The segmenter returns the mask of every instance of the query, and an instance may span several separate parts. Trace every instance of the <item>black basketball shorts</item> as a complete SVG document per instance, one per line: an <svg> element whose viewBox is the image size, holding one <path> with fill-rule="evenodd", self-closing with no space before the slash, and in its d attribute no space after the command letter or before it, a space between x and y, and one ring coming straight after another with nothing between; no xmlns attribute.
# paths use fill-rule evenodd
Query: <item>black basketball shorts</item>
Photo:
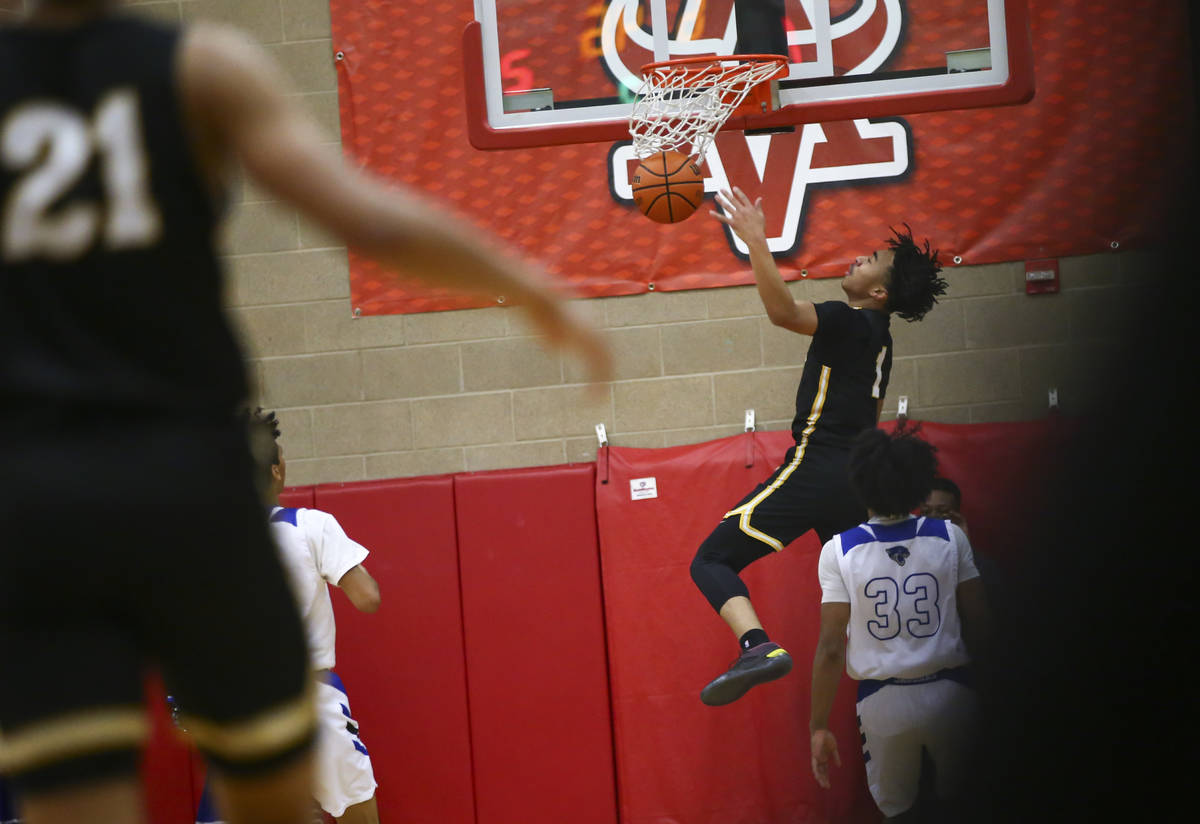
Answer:
<svg viewBox="0 0 1200 824"><path fill-rule="evenodd" d="M145 669L156 667L183 710L192 740L219 769L247 774L277 767L308 749L314 731L311 673L299 615L273 545L243 430L235 423L106 420L55 428L4 427L0 440L0 770L12 773L19 792L38 792L137 769L137 751L149 728L142 701Z"/></svg>

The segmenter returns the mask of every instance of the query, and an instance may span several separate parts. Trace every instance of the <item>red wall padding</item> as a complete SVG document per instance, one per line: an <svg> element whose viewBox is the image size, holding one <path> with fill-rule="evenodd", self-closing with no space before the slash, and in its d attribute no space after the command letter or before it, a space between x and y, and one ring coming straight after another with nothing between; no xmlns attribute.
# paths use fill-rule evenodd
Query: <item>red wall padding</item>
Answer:
<svg viewBox="0 0 1200 824"><path fill-rule="evenodd" d="M283 490L280 495L280 505L285 507L304 508L314 508L315 494L315 486L302 486L300 487L290 487Z"/></svg>
<svg viewBox="0 0 1200 824"><path fill-rule="evenodd" d="M817 541L810 532L776 557L767 557L747 568L743 575L767 632L793 654L797 666L788 677L756 689L728 707L707 707L698 700L701 688L737 656L736 640L694 586L688 568L698 546L726 512L777 466L791 440L789 432L739 436L701 444L662 449L611 448L597 460L604 477L606 456L608 483L596 484L610 656L622 824L758 824L765 822L850 822L878 820L867 793L853 710L853 690L847 679L839 693L832 726L839 741L843 765L830 792L820 790L810 776L808 740L809 667L816 641L820 595L816 575ZM631 501L630 480L655 477L658 498Z"/></svg>
<svg viewBox="0 0 1200 824"><path fill-rule="evenodd" d="M616 824L616 811L609 699L593 488L594 464L458 475L455 486L478 824Z"/></svg>
<svg viewBox="0 0 1200 824"><path fill-rule="evenodd" d="M729 707L707 708L698 701L698 690L737 654L730 633L694 587L687 569L697 547L723 514L777 466L792 441L788 431L730 437L709 443L656 450L611 448L599 455L597 512L601 539L622 824L736 824L740 822L850 822L879 820L866 789L854 715L854 684L843 677L831 725L839 741L843 767L835 770L833 790L822 792L811 779L807 730L810 666L819 628L818 541L812 532L800 538L779 555L754 563L742 573L767 631L793 654L797 668L786 678L759 688ZM963 511L977 555L994 561L993 571L1020 560L1027 537L1054 504L1050 482L1078 422L1053 416L1039 421L970 425L923 423L922 436L938 448L940 473L957 482L963 493ZM654 476L658 498L631 501L630 481Z"/></svg>
<svg viewBox="0 0 1200 824"><path fill-rule="evenodd" d="M341 592L332 591L337 625L337 670L345 684L379 783L377 796L383 820L420 824L471 824L475 821L459 589L453 479L440 477L317 486L314 506L335 515L349 536L371 550L365 566L381 587L382 607L376 615L359 614Z"/></svg>
<svg viewBox="0 0 1200 824"><path fill-rule="evenodd" d="M844 766L834 771L834 789L821 792L810 778L807 729L810 665L820 618L816 536L809 534L743 572L767 630L795 656L796 670L725 708L704 707L697 693L737 655L732 635L694 587L687 570L696 548L726 510L773 470L792 441L789 431L737 436L709 443L654 450L609 448L592 464L290 489L282 503L333 512L351 536L372 551L366 565L382 586L383 606L377 615L361 615L338 592L333 595L338 624L338 664L377 771L381 817L416 824L733 824L876 821L879 817L867 793L853 711L854 684L844 679L833 716ZM1029 532L1054 504L1053 476L1077 422L1055 416L1042 421L968 425L923 423L923 436L938 448L941 472L959 483L975 552L996 562L1019 561ZM161 712L144 766L152 824L189 824L200 789L188 750L175 740ZM631 501L630 480L654 476L658 498Z"/></svg>

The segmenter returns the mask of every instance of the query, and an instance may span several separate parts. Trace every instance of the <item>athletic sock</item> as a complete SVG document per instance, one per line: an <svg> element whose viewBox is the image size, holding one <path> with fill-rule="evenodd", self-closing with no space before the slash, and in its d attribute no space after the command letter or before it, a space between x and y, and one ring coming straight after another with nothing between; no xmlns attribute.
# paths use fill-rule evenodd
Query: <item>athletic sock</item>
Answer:
<svg viewBox="0 0 1200 824"><path fill-rule="evenodd" d="M747 631L739 639L740 648L744 651L760 644L768 642L769 638L765 630L758 628Z"/></svg>

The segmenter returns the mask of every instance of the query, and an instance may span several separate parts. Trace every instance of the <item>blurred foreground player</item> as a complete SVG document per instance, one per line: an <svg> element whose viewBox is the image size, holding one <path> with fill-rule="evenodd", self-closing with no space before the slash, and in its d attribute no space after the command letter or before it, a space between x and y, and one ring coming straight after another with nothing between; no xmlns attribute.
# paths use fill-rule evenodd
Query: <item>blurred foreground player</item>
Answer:
<svg viewBox="0 0 1200 824"><path fill-rule="evenodd" d="M739 189L717 195L723 213L710 213L747 243L759 295L772 324L812 338L796 397L796 414L791 427L795 442L771 476L728 512L699 548L690 568L693 581L739 640L740 655L727 670L702 689L701 700L708 705L725 705L743 696L751 687L786 675L793 665L790 655L767 637L739 574L748 564L780 550L812 528L823 542L864 519L866 513L850 485L846 469L851 441L858 432L876 425L888 385L892 361L891 314L896 314L908 321L920 321L946 289L935 250L915 244L910 232L893 234L884 247L856 258L840 284L847 300L816 303L794 300L768 248L761 202L753 202Z"/></svg>
<svg viewBox="0 0 1200 824"><path fill-rule="evenodd" d="M27 824L141 822L136 756L149 726L142 707L142 667L154 663L187 713L184 724L213 767L217 796L232 824L307 821L311 788L309 749L315 732L312 681L304 635L262 512L244 426L236 414L247 393L241 357L220 310L220 273L213 241L229 167L238 159L260 184L342 239L391 267L442 285L502 293L524 306L551 340L581 352L598 378L606 377L607 357L595 334L576 323L537 273L477 238L479 234L404 192L375 183L328 152L320 135L289 99L279 70L252 41L226 28L199 25L183 31L120 16L104 0L41 0L23 22L0 29L0 346L0 662L21 676L0 679L0 772L11 774Z"/></svg>
<svg viewBox="0 0 1200 824"><path fill-rule="evenodd" d="M976 650L989 633L990 617L982 586L965 533L950 521L909 515L926 498L936 470L934 448L903 427L890 435L878 429L866 430L856 438L849 463L853 486L868 508L870 520L832 538L822 549L818 569L822 592L820 635L813 662L810 726L813 773L820 787L830 787L829 760L840 765L837 742L827 726L843 668L858 684L857 710L869 789L878 807L889 819L908 812L917 801L923 752L932 766L935 795L949 801L961 787L961 772L977 720L978 699L969 684L967 635Z"/></svg>
<svg viewBox="0 0 1200 824"><path fill-rule="evenodd" d="M252 448L261 467L271 529L304 624L314 673L319 732L315 750L315 777L313 794L319 807L342 824L378 824L379 818L375 797L376 783L368 751L360 736L358 723L350 716L351 704L340 677L334 672L336 627L328 585L337 586L360 612L375 613L381 605L380 587L363 565L369 551L348 537L332 514L309 508L283 508L278 501L286 483L286 462L277 439L280 432L275 414L256 410L249 417ZM197 824L212 824L223 820L206 784L196 817Z"/></svg>

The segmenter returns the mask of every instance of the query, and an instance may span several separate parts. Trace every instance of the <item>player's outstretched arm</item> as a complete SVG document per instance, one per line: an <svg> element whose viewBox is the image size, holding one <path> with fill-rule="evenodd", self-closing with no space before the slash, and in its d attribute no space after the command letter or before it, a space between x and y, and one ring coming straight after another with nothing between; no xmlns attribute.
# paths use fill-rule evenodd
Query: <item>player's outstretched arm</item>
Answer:
<svg viewBox="0 0 1200 824"><path fill-rule="evenodd" d="M381 596L378 584L361 564L347 571L338 582L337 586L342 589L356 608L360 611L366 613L376 613L381 605Z"/></svg>
<svg viewBox="0 0 1200 824"><path fill-rule="evenodd" d="M765 222L760 199L752 203L739 187L734 187L732 192L718 192L717 200L725 214L710 209L710 214L719 221L729 226L748 246L758 291L769 318L774 325L807 335L814 335L819 325L815 307L810 301L796 301L792 296L769 250L765 233Z"/></svg>
<svg viewBox="0 0 1200 824"><path fill-rule="evenodd" d="M261 47L232 28L200 23L189 30L182 50L180 83L189 123L198 134L197 149L202 162L213 168L226 158L236 158L258 183L361 252L402 273L429 283L487 295L503 295L511 302L525 307L540 330L553 344L575 350L589 366L594 381L610 379L609 353L598 334L575 316L540 269L525 262L478 227L469 225L408 189L387 184L350 165L324 145L319 130L287 94L288 86L281 71Z"/></svg>

